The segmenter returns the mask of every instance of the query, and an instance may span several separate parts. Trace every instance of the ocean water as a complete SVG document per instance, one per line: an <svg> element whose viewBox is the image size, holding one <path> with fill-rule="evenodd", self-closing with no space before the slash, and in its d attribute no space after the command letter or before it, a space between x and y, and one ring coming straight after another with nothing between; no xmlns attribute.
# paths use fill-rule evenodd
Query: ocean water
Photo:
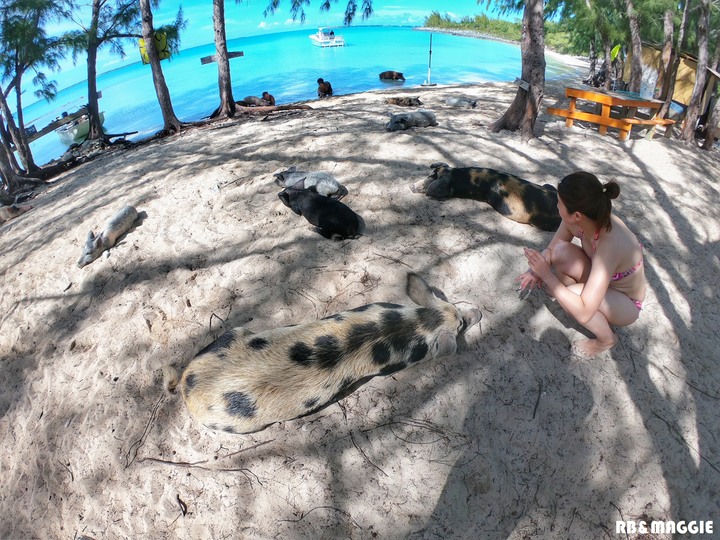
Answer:
<svg viewBox="0 0 720 540"><path fill-rule="evenodd" d="M336 34L344 36L347 46L340 48L320 48L313 45L308 36L316 30L310 29L228 40L228 51L244 51L244 56L230 60L234 99L240 100L249 95L260 96L264 90L275 96L277 105L315 99L318 76L331 82L336 95L386 88L391 85L418 86L427 80L430 33L405 27L357 27L336 28ZM520 45L496 41L432 33L431 82L441 84L513 81L521 72ZM162 128L163 122L153 85L150 66L140 63L138 52L138 62L100 75L97 82L102 95L98 105L105 114L105 130L112 134L136 132L129 140L148 138ZM215 54L213 43L183 51L161 64L176 115L181 121L195 121L210 115L218 107L217 63L202 65L199 58ZM66 111L70 113L87 102L87 83L83 82L61 90L52 102L42 101L27 105L23 109L26 125L34 125L39 130ZM55 133L50 133L30 144L37 164L44 164L61 156L66 149ZM547 56L546 78L551 79L574 73L578 69ZM386 70L402 71L407 79L404 83L379 81L378 73Z"/></svg>

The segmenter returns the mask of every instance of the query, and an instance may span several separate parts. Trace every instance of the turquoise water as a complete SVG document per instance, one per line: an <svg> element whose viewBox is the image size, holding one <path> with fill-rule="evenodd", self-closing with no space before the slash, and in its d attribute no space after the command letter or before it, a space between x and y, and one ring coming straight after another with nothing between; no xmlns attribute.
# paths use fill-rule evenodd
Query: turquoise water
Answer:
<svg viewBox="0 0 720 540"><path fill-rule="evenodd" d="M265 89L274 95L278 104L316 99L317 78L322 77L331 82L336 95L386 88L394 83L380 81L377 73L387 70L402 71L407 79L402 86L412 87L423 83L427 77L430 33L403 27L350 27L336 29L337 34L344 36L348 46L341 48L320 48L313 45L308 37L314 29L234 39L228 42L229 51L243 51L245 56L230 60L234 99L240 100L249 95L259 96ZM434 33L432 37L432 82L442 84L511 81L521 74L520 47L514 44ZM138 62L98 76L98 89L103 93L99 103L105 114L105 129L113 134L137 131L130 139L135 140L149 137L162 128L162 118L155 94L150 67L139 62L139 53ZM201 65L200 58L214 54L214 43L182 51L162 65L176 115L182 121L194 121L210 115L219 104L216 63ZM87 102L87 84L83 82L60 91L53 102L40 101L24 108L25 125L34 124L38 131L65 111L71 112ZM37 163L42 164L61 156L66 149L53 132L30 144ZM575 69L548 57L546 77L550 79L574 73Z"/></svg>

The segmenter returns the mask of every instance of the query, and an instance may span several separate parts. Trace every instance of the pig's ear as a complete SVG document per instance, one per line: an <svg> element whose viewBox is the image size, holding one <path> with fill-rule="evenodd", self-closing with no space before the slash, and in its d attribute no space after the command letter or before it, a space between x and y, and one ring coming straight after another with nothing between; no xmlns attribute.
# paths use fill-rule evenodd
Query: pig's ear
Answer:
<svg viewBox="0 0 720 540"><path fill-rule="evenodd" d="M479 322L482 318L482 314L480 310L476 308L462 311L461 310L460 314L463 320L463 331L473 326Z"/></svg>
<svg viewBox="0 0 720 540"><path fill-rule="evenodd" d="M409 298L419 305L426 307L434 305L438 302L438 298L433 293L429 285L418 275L412 272L407 274L406 292Z"/></svg>

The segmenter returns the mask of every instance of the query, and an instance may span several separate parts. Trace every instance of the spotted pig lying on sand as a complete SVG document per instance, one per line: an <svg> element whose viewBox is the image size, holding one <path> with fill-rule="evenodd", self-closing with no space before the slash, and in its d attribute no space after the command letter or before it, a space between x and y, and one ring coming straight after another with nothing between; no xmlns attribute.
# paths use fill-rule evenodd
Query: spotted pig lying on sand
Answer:
<svg viewBox="0 0 720 540"><path fill-rule="evenodd" d="M441 199L450 198L467 198L488 203L500 214L518 223L529 224L547 231L557 230L561 221L557 207L557 191L552 185L546 184L542 186L527 181L513 175L488 168L472 167L460 167L454 168L445 163L432 163L432 173L425 179L411 185L410 189L416 193L424 193L430 197Z"/></svg>
<svg viewBox="0 0 720 540"><path fill-rule="evenodd" d="M169 392L178 387L190 414L207 428L233 433L247 433L263 429L271 424L309 414L346 395L358 384L376 375L386 375L422 361L456 353L458 334L478 322L481 317L479 309L460 311L453 305L436 297L426 282L415 273L408 273L405 292L420 308L386 303L370 304L305 324L283 327L255 334L242 327L231 330L204 349L187 365L181 377L171 365L164 368L165 387Z"/></svg>
<svg viewBox="0 0 720 540"><path fill-rule="evenodd" d="M419 98L415 96L411 97L390 97L385 99L385 103L394 105L410 107L413 106L421 106L422 104Z"/></svg>

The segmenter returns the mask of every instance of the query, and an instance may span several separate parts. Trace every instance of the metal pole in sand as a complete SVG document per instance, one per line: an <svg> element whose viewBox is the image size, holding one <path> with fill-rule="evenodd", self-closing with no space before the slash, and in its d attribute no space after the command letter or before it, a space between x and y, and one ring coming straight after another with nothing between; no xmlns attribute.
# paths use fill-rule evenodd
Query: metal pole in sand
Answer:
<svg viewBox="0 0 720 540"><path fill-rule="evenodd" d="M428 69L428 73L427 80L420 86L436 86L436 84L435 83L431 83L431 71L432 49L432 32L430 35L429 56Z"/></svg>

